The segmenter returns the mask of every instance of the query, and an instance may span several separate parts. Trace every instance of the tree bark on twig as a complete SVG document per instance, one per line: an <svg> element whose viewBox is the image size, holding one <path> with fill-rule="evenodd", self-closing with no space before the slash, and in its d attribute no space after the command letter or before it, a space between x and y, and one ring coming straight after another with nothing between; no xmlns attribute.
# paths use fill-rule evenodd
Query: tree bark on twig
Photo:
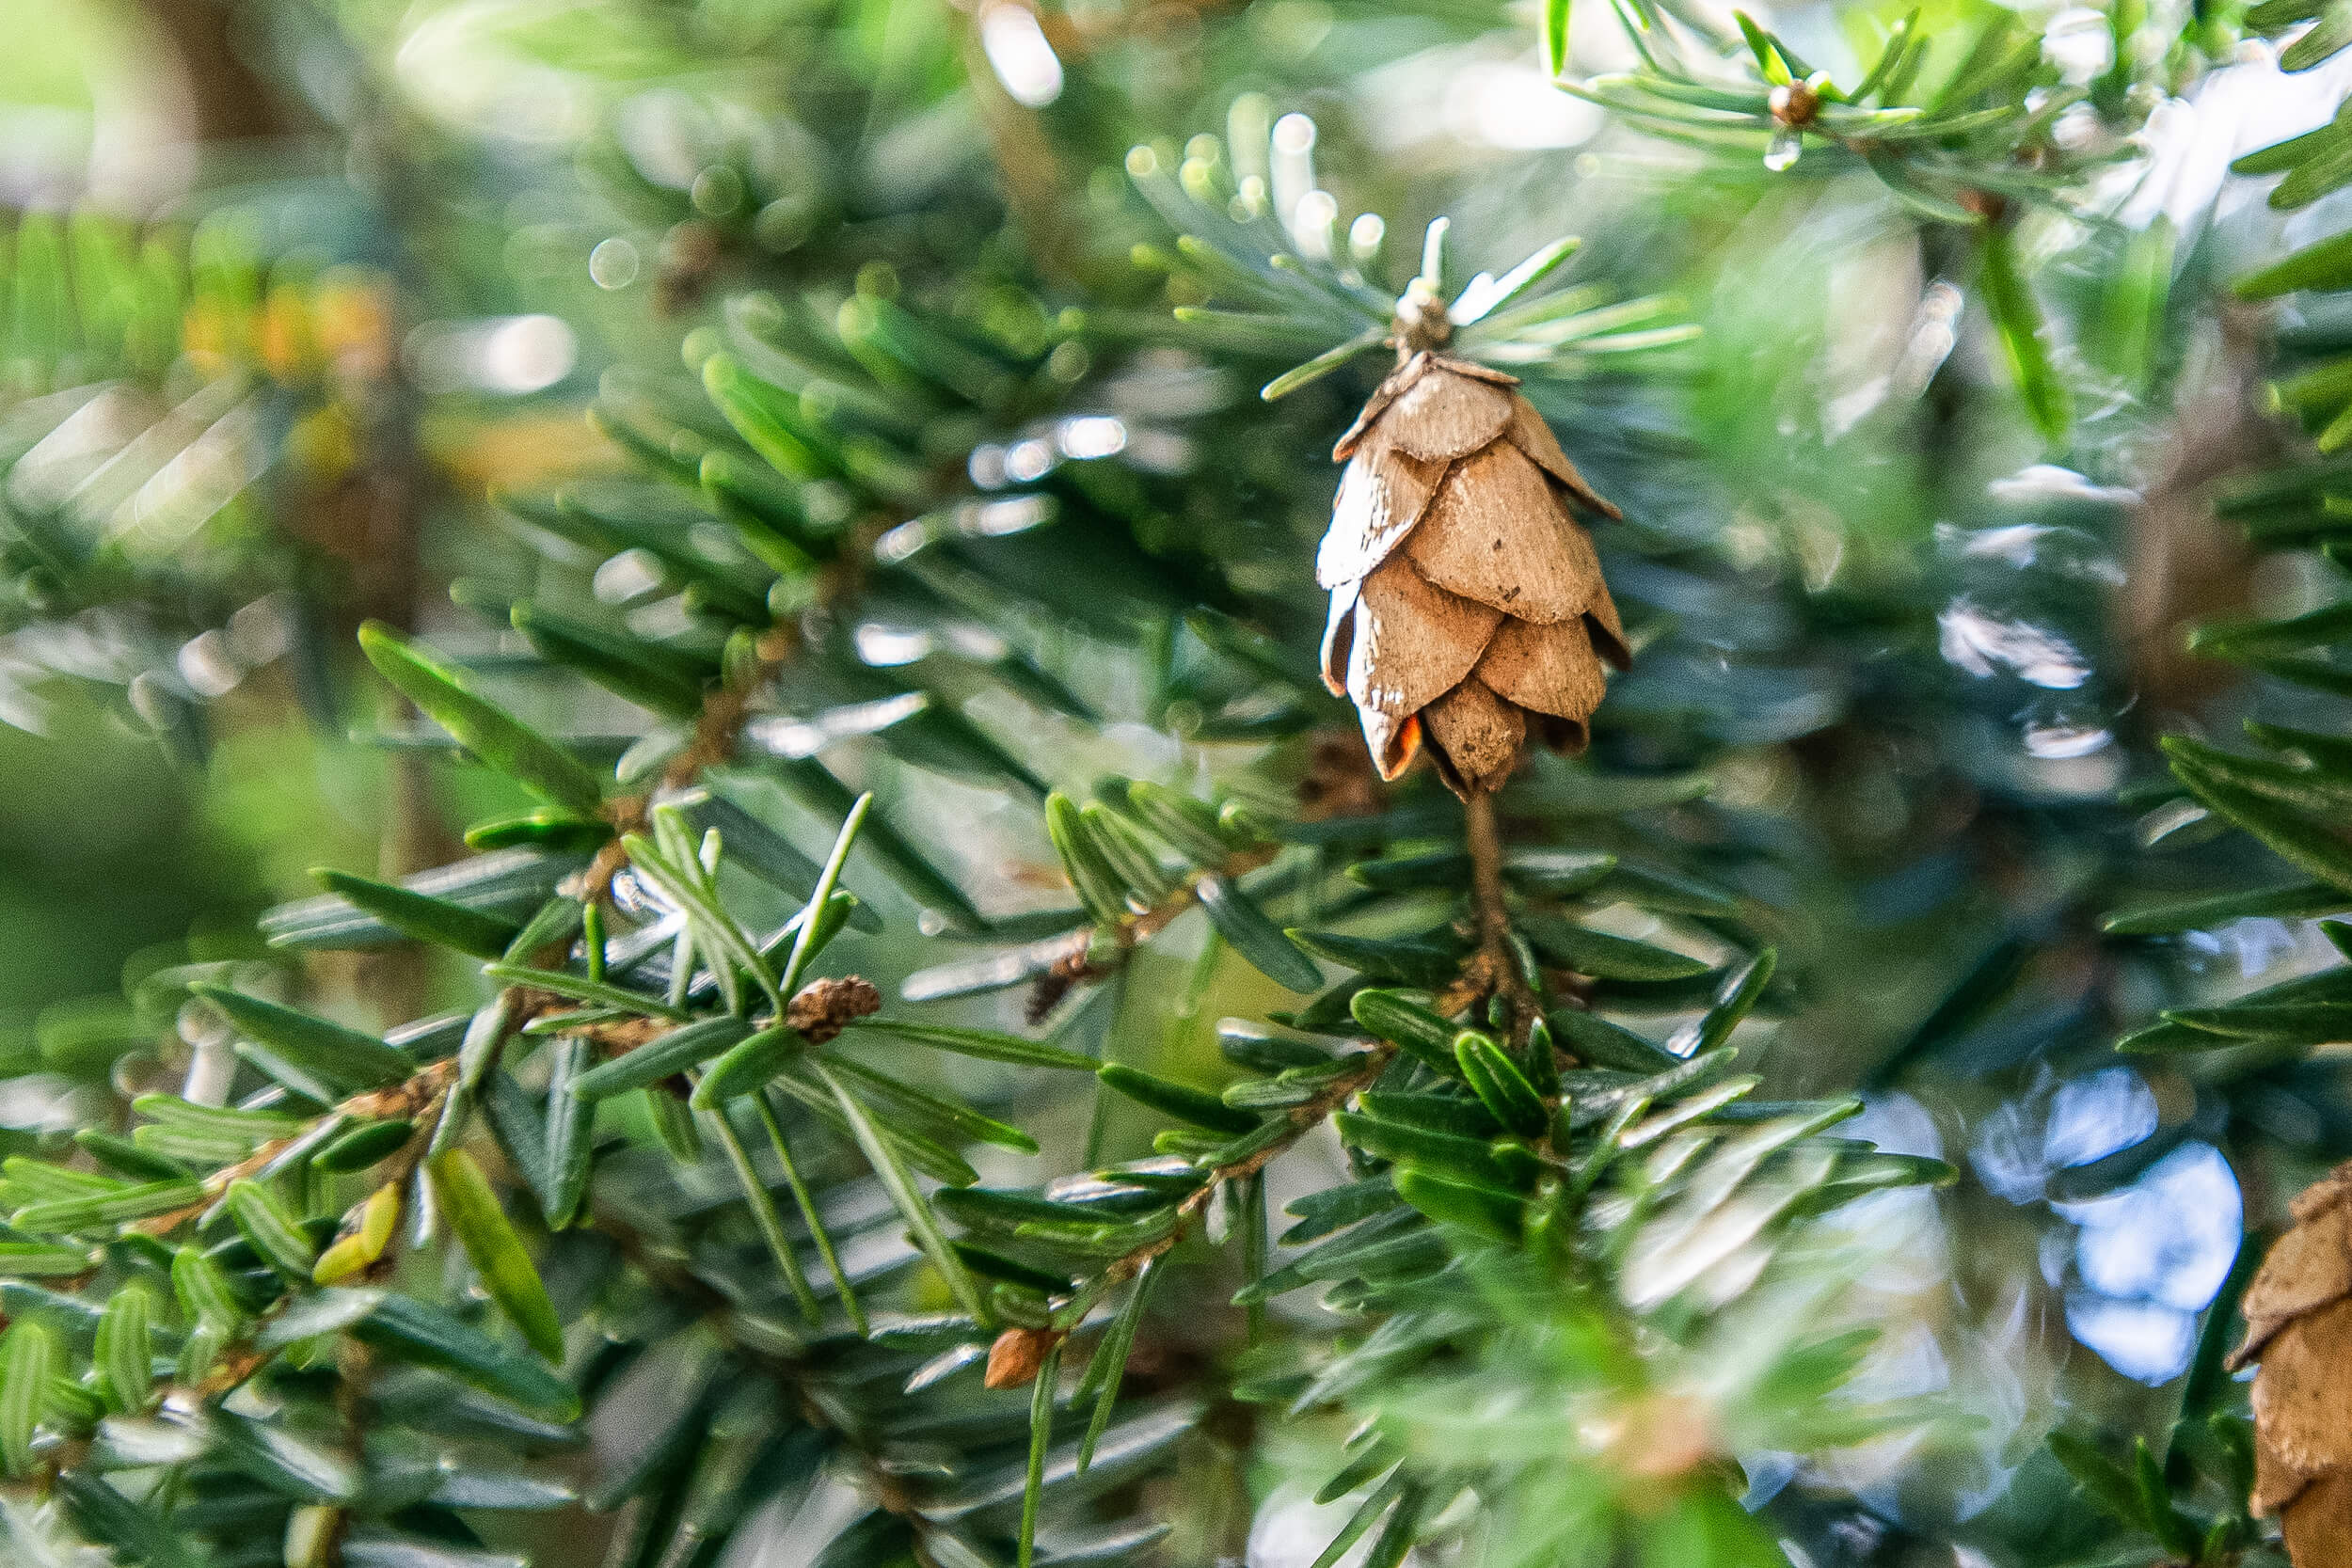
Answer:
<svg viewBox="0 0 2352 1568"><path fill-rule="evenodd" d="M1486 994L1503 996L1511 1009L1514 1042L1524 1042L1538 1012L1535 998L1521 976L1510 939L1510 922L1504 889L1502 840L1491 793L1477 793L1466 800L1467 843L1472 864L1472 900L1479 939L1478 965L1486 972L1481 977Z"/></svg>

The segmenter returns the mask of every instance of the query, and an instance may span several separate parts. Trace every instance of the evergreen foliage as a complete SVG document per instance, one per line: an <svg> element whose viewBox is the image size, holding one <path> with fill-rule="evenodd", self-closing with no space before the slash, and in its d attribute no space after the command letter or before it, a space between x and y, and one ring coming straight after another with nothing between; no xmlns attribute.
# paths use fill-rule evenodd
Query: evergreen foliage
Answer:
<svg viewBox="0 0 2352 1568"><path fill-rule="evenodd" d="M2168 121L2242 86L2323 80L2352 25L2315 5L1730 16L1644 0L1524 18L1484 4L1190 8L1162 34L1096 8L607 2L499 22L485 7L256 6L278 75L340 142L379 234L221 209L192 226L24 214L8 250L1 431L7 720L34 730L78 679L112 691L198 779L219 733L326 750L352 708L376 859L314 868L318 890L132 966L124 997L47 1012L8 1071L71 1113L10 1128L0 1169L0 1539L25 1563L397 1568L1147 1564L2280 1564L2279 1527L2258 1516L2235 1305L2292 1194L2352 1150L2335 1047L2352 1018L2352 780L2347 342L2341 117L2236 158L2280 213L2166 206ZM1623 519L1595 533L1632 653L1576 760L1542 753L1468 811L1426 768L1383 785L1318 672L1314 543L1331 508L1330 442L1388 365L1401 312L1444 309L1454 355L1511 375ZM1419 170L1349 98L1382 62L1486 49L1604 117L1588 150ZM466 384L404 315L485 313L578 333L597 373ZM489 102L594 82L599 128L575 157L471 122L431 55L524 60ZM2075 1235L2127 1211L2164 1252L2134 1287ZM1891 308L1874 381L1851 372L1853 298ZM2169 1365L2095 1321L2109 1307L2192 1339ZM2171 1215L2165 1182L2204 1155L2226 1176ZM282 657L283 696L232 690Z"/></svg>

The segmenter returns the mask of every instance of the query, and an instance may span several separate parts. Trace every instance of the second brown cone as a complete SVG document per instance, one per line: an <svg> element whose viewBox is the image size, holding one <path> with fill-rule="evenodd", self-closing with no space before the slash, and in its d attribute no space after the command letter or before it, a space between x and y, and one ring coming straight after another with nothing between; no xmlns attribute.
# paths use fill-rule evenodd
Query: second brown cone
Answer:
<svg viewBox="0 0 2352 1568"><path fill-rule="evenodd" d="M2248 1335L2230 1365L2258 1365L2250 1396L2256 1433L2256 1472L2251 1506L2256 1514L2278 1515L2295 1568L2340 1568L2352 1562L2352 1165L2347 1164L2299 1195L2291 1208L2295 1223L2273 1244L2239 1304Z"/></svg>

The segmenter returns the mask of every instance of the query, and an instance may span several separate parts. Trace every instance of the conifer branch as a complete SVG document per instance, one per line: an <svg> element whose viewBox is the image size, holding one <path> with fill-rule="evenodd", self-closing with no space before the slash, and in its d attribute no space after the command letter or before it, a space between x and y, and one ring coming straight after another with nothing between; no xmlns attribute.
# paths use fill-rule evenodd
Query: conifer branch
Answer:
<svg viewBox="0 0 2352 1568"><path fill-rule="evenodd" d="M1471 864L1471 898L1480 946L1475 964L1480 973L1463 977L1472 990L1483 987L1486 994L1502 994L1510 1006L1514 1038L1523 1044L1540 1011L1537 1000L1520 974L1511 939L1511 926L1503 881L1503 847L1492 792L1480 792L1464 800L1467 840Z"/></svg>

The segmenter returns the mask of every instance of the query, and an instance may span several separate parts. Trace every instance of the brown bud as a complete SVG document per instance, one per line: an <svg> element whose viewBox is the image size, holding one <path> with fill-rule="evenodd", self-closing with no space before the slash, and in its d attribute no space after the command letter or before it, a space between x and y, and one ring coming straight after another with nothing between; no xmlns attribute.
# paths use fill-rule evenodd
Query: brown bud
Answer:
<svg viewBox="0 0 2352 1568"><path fill-rule="evenodd" d="M1785 127L1799 128L1811 124L1818 114L1820 101L1818 87L1809 80L1774 87L1769 97L1769 109L1774 120Z"/></svg>
<svg viewBox="0 0 2352 1568"><path fill-rule="evenodd" d="M1604 1418L1596 1431L1604 1440L1604 1461L1629 1480L1652 1483L1677 1481L1720 1458L1717 1413L1703 1400L1687 1393L1649 1392L1631 1397Z"/></svg>
<svg viewBox="0 0 2352 1568"><path fill-rule="evenodd" d="M662 239L655 292L656 309L664 316L675 316L699 304L723 259L723 240L717 229L697 219L675 224Z"/></svg>
<svg viewBox="0 0 2352 1568"><path fill-rule="evenodd" d="M1075 933L1068 945L1033 982L1025 1007L1025 1018L1031 1027L1041 1024L1076 986L1098 974L1090 958L1091 931Z"/></svg>
<svg viewBox="0 0 2352 1568"><path fill-rule="evenodd" d="M820 1044L836 1037L849 1022L879 1011L881 1005L881 994L871 983L857 975L825 978L809 983L791 998L787 1009L786 1022L812 1042Z"/></svg>
<svg viewBox="0 0 2352 1568"><path fill-rule="evenodd" d="M984 1375L984 1386L991 1389L1008 1389L1028 1386L1037 1376L1047 1354L1066 1337L1060 1331L1013 1326L1003 1331L992 1344Z"/></svg>
<svg viewBox="0 0 2352 1568"><path fill-rule="evenodd" d="M2259 1363L2250 1396L2256 1430L2255 1512L2279 1514L2296 1568L2334 1568L2352 1560L2352 1428L2342 1418L2352 1398L2352 1164L2308 1188L2293 1204L2294 1224L2272 1246L2240 1303L2249 1334L2231 1364Z"/></svg>
<svg viewBox="0 0 2352 1568"><path fill-rule="evenodd" d="M1955 193L1955 198L1961 205L1989 224L1997 224L2005 218L2009 202L2001 194L1971 187L1963 187Z"/></svg>
<svg viewBox="0 0 2352 1568"><path fill-rule="evenodd" d="M1630 656L1588 532L1574 509L1616 517L1616 510L1589 487L1511 376L1465 360L1417 352L1381 385L1333 453L1347 464L1317 563L1318 583L1332 592L1323 655L1326 684L1356 704L1373 758L1384 778L1394 779L1426 741L1448 785L1465 798L1493 790L1509 775L1530 731L1561 751L1581 751L1586 721L1605 692L1604 661L1625 669Z"/></svg>

